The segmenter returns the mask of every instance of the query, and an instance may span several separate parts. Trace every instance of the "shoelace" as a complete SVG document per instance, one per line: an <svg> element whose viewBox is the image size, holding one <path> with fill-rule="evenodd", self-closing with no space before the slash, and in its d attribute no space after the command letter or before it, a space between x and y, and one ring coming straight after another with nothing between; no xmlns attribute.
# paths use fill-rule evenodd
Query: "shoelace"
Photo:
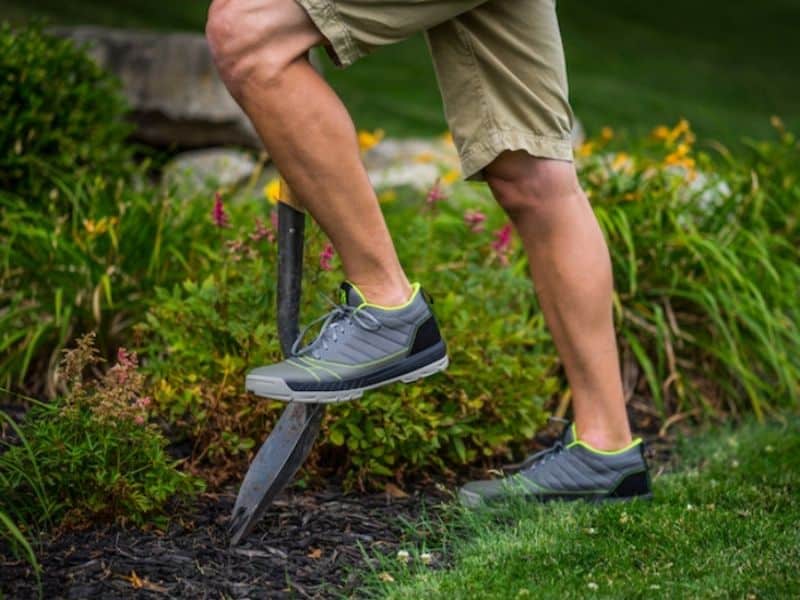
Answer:
<svg viewBox="0 0 800 600"><path fill-rule="evenodd" d="M292 355L296 356L310 353L312 357L319 359L319 346L328 351L330 342L335 344L338 340L337 329L339 334L345 334L345 322L351 326L355 323L367 331L375 331L381 327L381 323L375 316L356 307L344 304L337 305L328 313L316 319L303 328L294 342L291 349ZM319 334L315 340L303 348L299 347L309 330L320 321L323 321Z"/></svg>
<svg viewBox="0 0 800 600"><path fill-rule="evenodd" d="M563 426L563 431L561 437L550 447L540 451L526 458L519 466L519 471L528 471L545 462L549 461L565 449L564 438L571 423L569 420L560 417L550 416L547 421L559 423Z"/></svg>
<svg viewBox="0 0 800 600"><path fill-rule="evenodd" d="M557 440L552 446L536 453L530 456L524 460L521 466L521 471L532 471L537 467L551 460L565 449L565 446L561 440Z"/></svg>

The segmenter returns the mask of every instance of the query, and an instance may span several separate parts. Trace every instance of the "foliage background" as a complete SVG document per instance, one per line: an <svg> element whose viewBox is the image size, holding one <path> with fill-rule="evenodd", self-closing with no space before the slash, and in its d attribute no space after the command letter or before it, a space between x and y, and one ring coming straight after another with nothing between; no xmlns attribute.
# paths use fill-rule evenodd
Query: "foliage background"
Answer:
<svg viewBox="0 0 800 600"><path fill-rule="evenodd" d="M18 35L2 29L0 99L11 110L0 111L0 384L14 403L20 390L54 402L31 411L16 434L5 428L0 480L10 489L23 488L18 474L50 464L49 476L0 508L1 531L26 552L18 523L39 524L68 513L87 484L62 465L64 442L81 458L123 465L81 509L142 523L158 514L171 494L194 490L194 479L179 473L165 448L188 459L184 466L217 487L239 471L283 405L254 401L240 392L247 367L279 356L272 315L276 256L269 194L253 186L218 191L216 208L226 213L225 222L212 220L215 192L162 187L153 181L154 165L126 143L125 107L114 83L70 45L29 32ZM651 398L657 417L711 419L753 411L759 416L798 405L800 366L798 323L800 216L798 79L792 76L800 43L791 28L800 8L788 1L689 4L683 0L664 8L627 1L612 3L559 2L576 111L591 135L579 150L580 174L611 247L616 279L615 318L625 361L634 375L630 392ZM307 475L336 473L362 486L514 459L565 393L565 382L528 281L524 256L485 189L462 183L445 167L435 196L406 188L381 190L384 209L408 272L431 290L453 354L452 370L417 386L373 393L361 403L332 410ZM437 92L420 37L366 58L356 69L328 74L362 128L382 128L391 135L440 135L444 128ZM138 349L142 360L142 389L124 398L141 406L158 427L127 423L124 436L116 436L93 410L58 412L71 393L56 369L62 351L87 331L95 331L101 354L110 359L122 344ZM42 14L64 22L97 21L115 24L201 30L205 7L203 3L80 2L0 0L2 13L18 22ZM342 275L335 257L330 271L320 258L330 255L323 234L311 227L303 316L320 314L328 304L309 290L332 290ZM154 480L138 481L143 462L156 465ZM83 375L101 380L105 369L94 366ZM106 511L109 496L120 510Z"/></svg>
<svg viewBox="0 0 800 600"><path fill-rule="evenodd" d="M765 117L778 113L792 130L800 130L800 81L793 75L800 55L800 39L794 33L800 17L800 4L792 0L767 0L756 3L745 0L673 1L668 4L638 2L634 0L559 0L557 5L567 57L572 104L590 134L609 124L630 133L634 138L648 132L653 125L687 117L702 139L718 139L727 145L738 144L743 137L764 137L771 131ZM360 62L357 68L340 71L329 68L326 74L353 113L356 123L364 129L384 128L390 136L437 135L445 129L438 91L422 36L416 36L401 44L386 48ZM0 15L18 23L34 16L45 16L59 23L96 23L124 27L202 31L209 1L181 0L165 3L154 0L88 0L66 3L55 0L0 0Z"/></svg>

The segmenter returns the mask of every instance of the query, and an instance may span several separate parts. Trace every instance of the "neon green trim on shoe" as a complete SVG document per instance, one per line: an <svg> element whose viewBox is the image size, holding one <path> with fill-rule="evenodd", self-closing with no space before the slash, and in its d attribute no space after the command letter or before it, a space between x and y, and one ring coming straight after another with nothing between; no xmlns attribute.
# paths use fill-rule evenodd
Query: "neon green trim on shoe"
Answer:
<svg viewBox="0 0 800 600"><path fill-rule="evenodd" d="M376 365L388 362L406 353L407 349L405 348L398 351L380 358L362 363L357 363L357 366L363 367ZM341 363L333 361L324 361L310 357L303 357L316 367L323 365L341 366L345 367L354 366L352 363Z"/></svg>
<svg viewBox="0 0 800 600"><path fill-rule="evenodd" d="M412 283L412 292L410 298L403 304L395 306L386 306L368 302L366 301L362 302L357 308L370 307L388 311L401 310L409 306L413 302L421 287L419 282ZM362 298L366 297L354 283L347 281L347 283L353 287Z"/></svg>
<svg viewBox="0 0 800 600"><path fill-rule="evenodd" d="M597 449L578 438L575 421L573 421L570 426L573 440L567 447L568 448L578 445L591 452L596 454L609 456L621 454L633 448L642 442L642 438L634 438L630 444L621 449L613 451L608 451Z"/></svg>
<svg viewBox="0 0 800 600"><path fill-rule="evenodd" d="M325 371L329 373L341 381L342 377L339 374L332 370L320 364L313 362L306 357L300 356L295 359L301 361L305 364L312 368L317 368Z"/></svg>
<svg viewBox="0 0 800 600"><path fill-rule="evenodd" d="M575 446L580 446L589 451L596 454L608 456L622 454L642 443L642 438L635 438L630 444L623 448L618 450L612 451L599 450L582 441L577 439L569 444L566 448L571 448Z"/></svg>
<svg viewBox="0 0 800 600"><path fill-rule="evenodd" d="M319 376L312 370L308 367L303 364L298 360L293 358L291 358L286 361L290 364L296 367L298 367L306 371L310 374L315 378L317 382L321 381Z"/></svg>

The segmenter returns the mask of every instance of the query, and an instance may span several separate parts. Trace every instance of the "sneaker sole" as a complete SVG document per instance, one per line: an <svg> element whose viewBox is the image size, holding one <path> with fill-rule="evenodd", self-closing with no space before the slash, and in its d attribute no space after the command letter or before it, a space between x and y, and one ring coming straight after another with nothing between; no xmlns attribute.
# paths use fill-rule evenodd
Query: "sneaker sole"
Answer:
<svg viewBox="0 0 800 600"><path fill-rule="evenodd" d="M331 404L353 400L362 397L364 392L394 383L411 383L445 370L449 364L449 356L445 356L428 364L413 370L370 385L334 391L301 391L293 390L281 379L248 376L246 380L246 390L258 396L288 402L313 403Z"/></svg>
<svg viewBox="0 0 800 600"><path fill-rule="evenodd" d="M541 504L553 502L583 502L591 504L619 503L629 502L637 500L648 501L653 500L653 493L649 493L630 496L622 496L618 497L605 495L561 495L539 496L532 494L523 494L525 501ZM502 505L504 500L508 501L512 499L508 497L488 500L478 494L459 488L458 493L459 502L464 508L473 509Z"/></svg>

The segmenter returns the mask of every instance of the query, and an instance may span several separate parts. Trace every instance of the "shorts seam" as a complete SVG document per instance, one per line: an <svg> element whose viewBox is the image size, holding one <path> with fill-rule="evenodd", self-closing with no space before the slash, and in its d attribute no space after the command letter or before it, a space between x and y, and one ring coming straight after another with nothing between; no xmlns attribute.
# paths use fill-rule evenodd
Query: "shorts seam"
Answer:
<svg viewBox="0 0 800 600"><path fill-rule="evenodd" d="M454 22L456 30L467 50L471 64L472 75L478 89L478 93L482 114L482 120L484 124L492 129L496 129L496 123L487 101L488 95L485 83L481 75L473 45L469 37L469 33L460 21L456 18Z"/></svg>
<svg viewBox="0 0 800 600"><path fill-rule="evenodd" d="M349 29L342 20L332 0L295 0L304 9L330 45L326 50L332 49L334 54L332 58L337 67L344 68L352 64L364 55L355 42Z"/></svg>
<svg viewBox="0 0 800 600"><path fill-rule="evenodd" d="M525 150L533 156L540 158L573 161L573 153L571 137L557 137L544 135L529 131L503 128L491 131L486 139L473 142L469 147L460 153L460 159L462 166L462 171L466 180L480 181L484 179L481 171L489 164L502 152L506 150Z"/></svg>

